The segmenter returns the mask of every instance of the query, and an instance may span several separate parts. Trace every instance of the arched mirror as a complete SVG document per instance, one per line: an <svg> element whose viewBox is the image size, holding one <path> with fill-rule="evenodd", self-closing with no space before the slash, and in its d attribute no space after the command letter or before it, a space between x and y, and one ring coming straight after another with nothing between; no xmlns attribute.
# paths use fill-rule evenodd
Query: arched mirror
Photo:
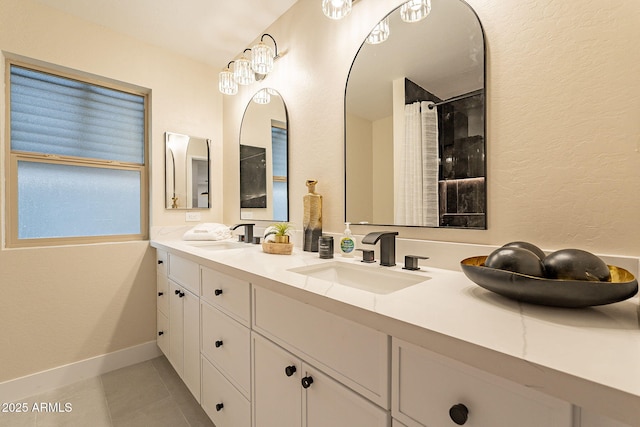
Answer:
<svg viewBox="0 0 640 427"><path fill-rule="evenodd" d="M209 173L210 163L209 152L210 140L171 132L165 132L165 205L167 209L206 209L210 207L209 184Z"/></svg>
<svg viewBox="0 0 640 427"><path fill-rule="evenodd" d="M256 93L246 107L241 124L240 136L240 215L242 220L263 220L285 222L289 219L288 198L288 120L286 106L278 91L265 87Z"/></svg>
<svg viewBox="0 0 640 427"><path fill-rule="evenodd" d="M372 32L370 39L364 41L352 64L345 91L345 162L346 220L352 223L388 225L486 229L485 120L485 54L483 29L475 13L466 2L458 0L431 0L430 13L421 21L410 23L401 18L400 6L381 21L382 32Z"/></svg>

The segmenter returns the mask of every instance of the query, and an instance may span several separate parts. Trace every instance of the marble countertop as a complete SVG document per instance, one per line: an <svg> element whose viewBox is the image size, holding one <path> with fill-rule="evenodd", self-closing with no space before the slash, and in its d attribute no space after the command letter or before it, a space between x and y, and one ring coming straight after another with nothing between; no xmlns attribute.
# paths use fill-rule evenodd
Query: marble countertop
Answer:
<svg viewBox="0 0 640 427"><path fill-rule="evenodd" d="M296 247L292 256L265 254L260 245L237 244L238 249L215 249L215 242L190 242L160 238L151 242L152 246L170 252L179 253L198 262L236 274L275 290L468 364L633 425L640 419L640 307L637 296L619 303L583 309L567 309L540 306L513 301L476 286L462 272L429 267L421 263L421 270L414 272L401 269L401 265L390 267L361 263L358 258L344 258L338 255L333 260L321 260L316 253L303 252ZM375 293L289 271L290 269L328 262L358 263L358 267L402 272L426 279L415 285L387 294Z"/></svg>

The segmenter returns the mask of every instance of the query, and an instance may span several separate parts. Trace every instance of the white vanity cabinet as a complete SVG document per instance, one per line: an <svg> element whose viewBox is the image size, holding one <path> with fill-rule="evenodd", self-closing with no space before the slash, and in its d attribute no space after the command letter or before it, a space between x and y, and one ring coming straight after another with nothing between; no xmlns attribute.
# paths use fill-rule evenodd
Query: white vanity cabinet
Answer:
<svg viewBox="0 0 640 427"><path fill-rule="evenodd" d="M254 418L253 427L387 427L389 423L389 413L359 395L270 341L253 332L252 336L253 366L253 408Z"/></svg>
<svg viewBox="0 0 640 427"><path fill-rule="evenodd" d="M168 268L169 342L169 351L165 354L177 372L196 399L200 402L200 336L199 267L197 263L169 254L168 259Z"/></svg>
<svg viewBox="0 0 640 427"><path fill-rule="evenodd" d="M337 380L348 387L385 409L389 409L389 336L381 332L320 309L258 286L253 286L253 329Z"/></svg>
<svg viewBox="0 0 640 427"><path fill-rule="evenodd" d="M201 296L202 360L202 406L217 427L250 427L251 419L251 390L250 311L250 283L206 267L201 266L202 292Z"/></svg>
<svg viewBox="0 0 640 427"><path fill-rule="evenodd" d="M568 403L441 356L412 344L394 338L392 345L392 416L409 427L465 425L471 427L506 426L531 427L572 427L572 406Z"/></svg>

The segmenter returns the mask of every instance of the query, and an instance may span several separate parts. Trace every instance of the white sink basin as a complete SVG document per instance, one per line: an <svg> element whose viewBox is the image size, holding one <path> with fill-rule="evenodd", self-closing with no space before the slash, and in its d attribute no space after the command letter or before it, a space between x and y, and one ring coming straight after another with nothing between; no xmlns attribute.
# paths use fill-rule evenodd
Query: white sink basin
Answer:
<svg viewBox="0 0 640 427"><path fill-rule="evenodd" d="M392 270L386 267L339 262L334 261L329 263L295 268L287 270L292 272L336 283L350 287L360 289L379 294L387 294L412 286L430 279L430 277L418 274L413 274Z"/></svg>
<svg viewBox="0 0 640 427"><path fill-rule="evenodd" d="M220 250L236 249L240 249L252 246L243 242L225 241L190 241L188 244L191 246L213 251Z"/></svg>

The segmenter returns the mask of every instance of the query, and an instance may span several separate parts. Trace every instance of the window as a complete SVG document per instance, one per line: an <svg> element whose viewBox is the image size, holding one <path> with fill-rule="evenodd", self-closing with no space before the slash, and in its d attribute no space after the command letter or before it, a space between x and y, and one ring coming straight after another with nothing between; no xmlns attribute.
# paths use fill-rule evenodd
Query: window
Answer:
<svg viewBox="0 0 640 427"><path fill-rule="evenodd" d="M139 240L146 239L148 219L146 149L147 100L146 95L110 85L93 83L29 66L9 62L7 68L9 76L8 91L9 137L7 219L7 246L34 246L69 243Z"/></svg>

